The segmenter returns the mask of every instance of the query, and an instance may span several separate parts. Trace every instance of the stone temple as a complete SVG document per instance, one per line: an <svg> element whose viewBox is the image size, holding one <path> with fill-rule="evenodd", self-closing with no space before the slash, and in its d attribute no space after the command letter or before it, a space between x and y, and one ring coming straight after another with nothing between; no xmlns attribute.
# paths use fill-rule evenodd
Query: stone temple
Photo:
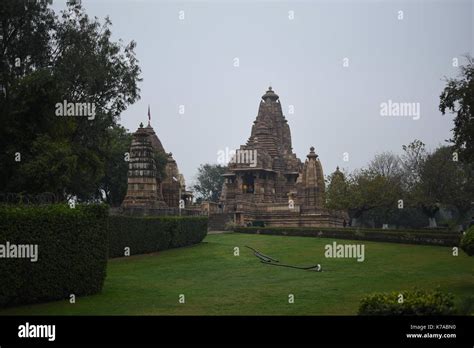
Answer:
<svg viewBox="0 0 474 348"><path fill-rule="evenodd" d="M224 214L229 214L236 223L243 225L258 221L262 222L269 226L306 226L310 227L327 226L342 226L345 219L348 221L346 214L342 212L330 211L324 207L325 197L325 184L322 166L313 146L311 147L304 163L293 153L290 128L282 112L282 107L278 96L270 86L260 102L258 114L252 126L251 134L245 145L240 146L228 166L228 172L224 174L225 179L221 197L221 205Z"/></svg>
<svg viewBox="0 0 474 348"><path fill-rule="evenodd" d="M186 190L185 181L183 176L179 171L177 164L171 153L166 152L160 140L151 126L149 121L147 128L141 125L133 135L129 159L128 182L127 193L121 207L123 211L127 213L151 215L158 214L172 214L176 213L190 205L192 201L192 193ZM165 170L166 176L161 180L157 175L157 170L154 157L154 153L160 153L165 155L167 159Z"/></svg>

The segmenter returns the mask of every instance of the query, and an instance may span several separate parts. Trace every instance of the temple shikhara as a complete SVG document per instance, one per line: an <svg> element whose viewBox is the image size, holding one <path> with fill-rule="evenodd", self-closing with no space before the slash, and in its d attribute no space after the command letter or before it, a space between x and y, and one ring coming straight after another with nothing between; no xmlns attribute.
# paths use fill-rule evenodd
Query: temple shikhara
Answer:
<svg viewBox="0 0 474 348"><path fill-rule="evenodd" d="M133 136L132 142L129 154L128 186L126 196L121 206L124 212L128 212L140 214L172 214L178 212L181 208L185 208L191 204L192 200L192 193L186 190L185 181L183 176L179 171L177 164L171 153L167 153L157 135L149 122L147 127L140 126ZM166 158L165 173L163 179L158 175L155 158L156 154L160 154Z"/></svg>
<svg viewBox="0 0 474 348"><path fill-rule="evenodd" d="M251 134L246 144L241 146L229 164L224 183L221 198L222 213L230 215L236 223L245 225L259 220L269 226L342 226L345 219L348 221L345 213L332 211L324 208L325 183L322 166L314 147L310 148L304 163L293 153L290 128L282 112L282 107L278 96L270 86L260 102L258 114L252 126Z"/></svg>

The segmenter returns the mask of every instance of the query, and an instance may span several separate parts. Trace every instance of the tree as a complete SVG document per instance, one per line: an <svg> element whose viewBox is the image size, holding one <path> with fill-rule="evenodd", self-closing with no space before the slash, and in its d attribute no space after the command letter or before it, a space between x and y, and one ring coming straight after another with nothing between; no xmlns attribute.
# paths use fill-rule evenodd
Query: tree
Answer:
<svg viewBox="0 0 474 348"><path fill-rule="evenodd" d="M326 180L327 184L327 188L325 193L326 201L326 206L328 209L339 210L347 210L349 207L349 199L350 201L349 192L349 185L346 174L340 171L338 167Z"/></svg>
<svg viewBox="0 0 474 348"><path fill-rule="evenodd" d="M402 173L401 165L399 157L391 152L383 152L383 153L375 155L374 159L369 163L368 170L371 175L379 175L384 177L390 180L397 181L401 179Z"/></svg>
<svg viewBox="0 0 474 348"><path fill-rule="evenodd" d="M469 210L472 197L472 175L469 179L468 173L461 163L455 160L454 147L450 146L441 146L428 156L421 166L420 171L420 179L414 188L413 195L415 202L422 210L429 220L429 227L437 227L435 216L442 206L451 204L457 207L461 214L465 214Z"/></svg>
<svg viewBox="0 0 474 348"><path fill-rule="evenodd" d="M120 126L116 126L108 130L107 142L106 146L107 150L104 154L105 158L105 171L104 175L101 179L99 189L100 197L112 206L119 206L125 197L127 189L127 176L129 163L126 159L126 153L129 153L132 138L131 134L126 131L126 129ZM102 194L103 191L105 198L105 200Z"/></svg>
<svg viewBox="0 0 474 348"><path fill-rule="evenodd" d="M397 202L401 197L399 161L395 155L389 153L385 153L377 156L370 164L368 169L357 170L349 175L344 174L338 170L331 174L327 180L328 184L326 192L326 207L330 209L347 211L351 219L351 225L356 226L360 224L361 220L364 215L369 216L374 221L381 221L386 222L390 211L397 209Z"/></svg>
<svg viewBox="0 0 474 348"><path fill-rule="evenodd" d="M18 165L13 161L27 152L37 134L33 132L32 127L43 130L51 125L41 117L37 117L31 109L38 113L44 111L44 105L50 101L44 90L52 91L53 85L48 75L40 71L48 67L50 51L50 33L54 28L55 17L53 12L47 8L46 4L39 2L26 3L22 1L5 0L0 2L0 103L0 162L5 165L0 166L0 190L6 190L11 187L10 183L18 178ZM24 94L26 85L31 85L31 93ZM52 102L58 98L52 98Z"/></svg>
<svg viewBox="0 0 474 348"><path fill-rule="evenodd" d="M399 182L392 180L388 177L373 173L368 170L363 170L354 172L351 176L349 187L349 207L348 212L352 220L352 226L356 226L359 220L364 213L376 208L380 209L383 215L382 218L385 220L389 211L397 208L397 203L401 196Z"/></svg>
<svg viewBox="0 0 474 348"><path fill-rule="evenodd" d="M451 140L454 144L456 150L459 154L461 160L468 163L474 163L474 61L473 57L467 56L467 64L460 67L461 73L458 79L447 79L447 85L441 94L439 108L443 115L448 111L455 114L453 133L453 138Z"/></svg>
<svg viewBox="0 0 474 348"><path fill-rule="evenodd" d="M69 142L54 141L47 135L40 135L31 144L31 158L24 163L19 169L18 173L18 177L12 179L11 185L24 180L24 178L28 178L28 192L38 193L45 192L53 192L58 198L65 194L63 188L70 186L79 160L78 156L73 151Z"/></svg>
<svg viewBox="0 0 474 348"><path fill-rule="evenodd" d="M420 173L422 165L426 159L427 155L425 144L421 141L416 139L408 145L403 145L402 148L404 152L400 158L401 162L401 166L403 171L402 178L402 184L405 191L410 192L413 188L420 180Z"/></svg>
<svg viewBox="0 0 474 348"><path fill-rule="evenodd" d="M117 126L119 116L128 106L140 98L138 85L140 70L134 51L135 45L133 41L127 45L111 41L110 21L107 17L102 25L95 19L90 19L78 3L69 5L59 18L48 8L45 2L24 2L13 0L5 0L0 3L0 30L3 55L0 67L1 84L6 92L0 94L1 125L0 130L0 160L8 165L0 167L0 191L40 193L49 190L59 193L64 198L72 194L84 200L96 198L104 184L109 185L111 176L107 177L108 163L116 150L111 144L122 141L120 132L110 131ZM96 108L93 119L82 117L56 117L56 105L65 101L73 103L90 103ZM48 168L64 168L68 168L61 174L49 174ZM17 154L21 154L21 161L14 161Z"/></svg>
<svg viewBox="0 0 474 348"><path fill-rule="evenodd" d="M473 210L474 200L474 163L468 163L458 162L458 169L453 173L455 184L454 190L453 191L449 198L448 203L456 207L459 215L457 223L462 223L468 219L469 217L468 213Z"/></svg>
<svg viewBox="0 0 474 348"><path fill-rule="evenodd" d="M198 168L197 183L193 187L204 200L208 200L214 202L218 202L222 189L224 181L223 175L226 171L228 167L220 165L204 164Z"/></svg>
<svg viewBox="0 0 474 348"><path fill-rule="evenodd" d="M361 218L360 221L362 225L367 225L371 227L381 226L385 224L393 225L397 228L422 228L426 226L426 217L419 208L404 205L402 210L396 206L389 209L383 208L375 208L364 213Z"/></svg>

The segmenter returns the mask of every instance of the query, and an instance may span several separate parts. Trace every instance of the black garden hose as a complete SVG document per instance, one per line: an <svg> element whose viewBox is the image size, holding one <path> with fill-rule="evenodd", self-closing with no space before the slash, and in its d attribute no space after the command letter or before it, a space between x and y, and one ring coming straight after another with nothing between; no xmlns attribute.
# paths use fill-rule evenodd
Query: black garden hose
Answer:
<svg viewBox="0 0 474 348"><path fill-rule="evenodd" d="M323 271L322 270L321 265L319 264L307 267L293 266L292 265L280 264L278 260L272 258L272 257L265 255L261 253L257 250L251 247L247 246L244 247L246 247L253 251L255 256L260 259L262 263L270 265L285 267L304 270L311 270L319 272Z"/></svg>
<svg viewBox="0 0 474 348"><path fill-rule="evenodd" d="M321 272L322 270L320 264L315 265L307 267L293 266L291 265L279 264L268 262L261 261L262 263L270 265L285 267L298 269L305 270L310 270L318 272Z"/></svg>
<svg viewBox="0 0 474 348"><path fill-rule="evenodd" d="M253 251L255 256L256 256L262 260L266 262L272 262L270 261L279 262L278 260L272 258L272 257L265 255L261 253L257 250L251 247L247 246L245 246Z"/></svg>

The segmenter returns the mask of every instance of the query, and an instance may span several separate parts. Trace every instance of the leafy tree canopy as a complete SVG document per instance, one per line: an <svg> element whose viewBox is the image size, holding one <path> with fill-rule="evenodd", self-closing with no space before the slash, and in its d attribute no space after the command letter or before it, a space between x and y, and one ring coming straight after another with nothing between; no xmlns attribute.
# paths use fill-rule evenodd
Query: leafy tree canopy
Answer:
<svg viewBox="0 0 474 348"><path fill-rule="evenodd" d="M470 163L474 163L474 58L470 56L466 56L467 64L460 67L460 76L456 79L447 79L447 84L440 97L439 109L444 114L448 112L455 114L453 133L453 140L455 148L459 153L461 160Z"/></svg>
<svg viewBox="0 0 474 348"><path fill-rule="evenodd" d="M90 18L80 4L70 4L59 16L49 9L45 2L26 2L14 0L3 0L0 4L0 47L2 54L0 65L0 160L5 165L0 168L0 191L37 193L46 191L55 193L62 198L75 194L80 199L89 199L100 196L100 189L109 194L114 193L114 202L123 190L118 183L126 173L127 167L123 157L129 140L118 124L120 114L131 104L139 99L140 70L134 51L135 45L133 41L126 45L111 40L111 22L107 17L102 24L97 18ZM57 117L57 104L64 101L71 103L87 103L94 106L94 117Z"/></svg>
<svg viewBox="0 0 474 348"><path fill-rule="evenodd" d="M224 181L224 177L222 175L226 172L227 168L226 166L209 164L204 164L199 167L197 177L197 182L194 186L194 190L205 200L213 201L214 202L218 202L222 189Z"/></svg>

